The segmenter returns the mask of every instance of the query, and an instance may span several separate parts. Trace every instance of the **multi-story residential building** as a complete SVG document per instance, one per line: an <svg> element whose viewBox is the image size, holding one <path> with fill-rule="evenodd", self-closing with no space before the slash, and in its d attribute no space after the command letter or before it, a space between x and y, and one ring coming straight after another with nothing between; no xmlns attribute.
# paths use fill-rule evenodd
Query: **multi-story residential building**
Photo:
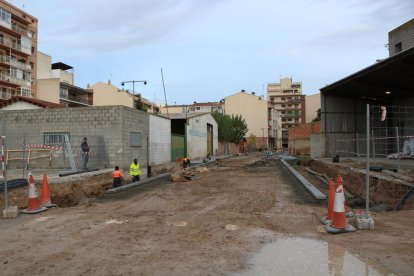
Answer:
<svg viewBox="0 0 414 276"><path fill-rule="evenodd" d="M0 100L7 100L14 96L37 97L35 80L36 76L37 46L37 32L38 20L31 15L21 10L5 1L0 0Z"/></svg>
<svg viewBox="0 0 414 276"><path fill-rule="evenodd" d="M302 86L301 82L293 82L291 78L282 78L279 83L269 83L267 88L268 98L269 103L281 114L282 120L282 146L287 148L288 144L288 128L293 127L305 122L305 98L302 94Z"/></svg>
<svg viewBox="0 0 414 276"><path fill-rule="evenodd" d="M121 105L133 108L135 108L135 101L138 97L129 93L129 91L123 89L119 89L113 85L109 82L99 82L89 87L93 92L93 106L100 106ZM160 107L156 104L142 97L141 98L142 109L146 110L147 112L156 114L160 112Z"/></svg>
<svg viewBox="0 0 414 276"><path fill-rule="evenodd" d="M308 95L306 95L305 98L306 119L306 123L310 123L315 119L316 119L318 115L318 111L321 107L320 93L316 93L318 94Z"/></svg>
<svg viewBox="0 0 414 276"><path fill-rule="evenodd" d="M89 89L84 89L74 85L74 74L73 67L63 63L62 62L52 63L52 58L44 53L38 52L37 56L38 60L37 67L37 88L38 96L37 98L54 103L63 104L69 107L73 107L92 106L93 102L93 91Z"/></svg>
<svg viewBox="0 0 414 276"><path fill-rule="evenodd" d="M269 149L281 149L282 147L282 121L280 113L270 104L268 104L268 137L269 137L268 141Z"/></svg>
<svg viewBox="0 0 414 276"><path fill-rule="evenodd" d="M206 102L200 103L194 102L193 104L187 105L170 105L161 107L161 113L167 113L167 109L168 109L168 113L174 114L175 113L183 113L206 112L210 112L217 111L221 113L224 113L224 101L219 101L221 102Z"/></svg>
<svg viewBox="0 0 414 276"><path fill-rule="evenodd" d="M393 30L388 33L388 41L389 55L390 57L414 46L414 19L411 19L411 20L407 22Z"/></svg>
<svg viewBox="0 0 414 276"><path fill-rule="evenodd" d="M242 91L224 98L225 113L229 115L241 115L247 124L248 130L246 137L248 143L253 143L252 139L254 138L257 148L269 148L268 142L269 134L268 130L269 128L268 103L262 96L256 96L254 92L250 93L246 93L244 89Z"/></svg>

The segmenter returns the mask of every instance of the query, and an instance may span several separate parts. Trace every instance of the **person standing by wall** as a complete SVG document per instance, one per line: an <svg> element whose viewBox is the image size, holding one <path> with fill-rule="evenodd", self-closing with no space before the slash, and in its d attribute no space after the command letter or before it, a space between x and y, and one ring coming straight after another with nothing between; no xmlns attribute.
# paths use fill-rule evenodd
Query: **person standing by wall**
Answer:
<svg viewBox="0 0 414 276"><path fill-rule="evenodd" d="M135 182L140 181L140 176L141 172L140 170L140 166L137 159L134 159L134 161L130 166L130 174L132 178L132 182Z"/></svg>
<svg viewBox="0 0 414 276"><path fill-rule="evenodd" d="M82 166L83 170L87 170L87 165L89 158L90 147L89 146L87 142L87 137L84 137L81 145L82 155Z"/></svg>

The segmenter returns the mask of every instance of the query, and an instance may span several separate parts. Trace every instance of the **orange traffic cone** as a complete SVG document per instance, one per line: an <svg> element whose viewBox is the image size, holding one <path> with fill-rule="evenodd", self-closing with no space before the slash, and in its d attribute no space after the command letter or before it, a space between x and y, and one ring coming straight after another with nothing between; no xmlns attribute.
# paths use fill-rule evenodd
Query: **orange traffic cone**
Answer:
<svg viewBox="0 0 414 276"><path fill-rule="evenodd" d="M332 222L326 225L325 226L325 230L330 233L338 233L351 232L356 231L355 227L354 227L347 222L346 218L344 200L345 200L343 186L341 185L336 188L335 196Z"/></svg>
<svg viewBox="0 0 414 276"><path fill-rule="evenodd" d="M330 179L329 182L329 187L328 204L328 208L327 215L321 218L320 220L323 224L327 224L331 222L333 217L333 211L335 194L335 190L334 183L333 179Z"/></svg>
<svg viewBox="0 0 414 276"><path fill-rule="evenodd" d="M35 184L32 174L29 171L28 175L29 193L28 205L27 208L21 211L22 213L29 214L34 214L42 212L47 210L47 208L40 205L40 201L39 201Z"/></svg>
<svg viewBox="0 0 414 276"><path fill-rule="evenodd" d="M41 195L41 205L48 208L55 207L57 207L57 205L51 203L51 194L49 188L49 186L46 173L44 174L42 186Z"/></svg>
<svg viewBox="0 0 414 276"><path fill-rule="evenodd" d="M344 198L344 205L345 209L346 217L353 217L354 215L354 214L350 209L349 205L347 204L347 200L345 196ZM343 186L343 180L342 176L338 175L336 180L337 184L337 187L341 185ZM345 189L344 192L345 194Z"/></svg>

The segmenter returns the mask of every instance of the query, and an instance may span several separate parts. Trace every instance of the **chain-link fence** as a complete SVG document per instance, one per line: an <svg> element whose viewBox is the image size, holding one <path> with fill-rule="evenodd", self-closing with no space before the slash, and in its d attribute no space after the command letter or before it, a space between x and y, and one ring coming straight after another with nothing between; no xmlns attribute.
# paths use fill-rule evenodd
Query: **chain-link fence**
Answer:
<svg viewBox="0 0 414 276"><path fill-rule="evenodd" d="M327 145L333 154L333 156L338 156L343 160L350 162L357 162L355 166L360 170L365 170L368 163L370 171L381 171L386 173L389 177L385 176L381 177L380 176L372 177L370 181L370 202L377 206L392 206L399 203L410 190L410 184L414 178L414 107L402 106L386 106L374 105L369 107L369 113L367 119L369 123L369 127L365 132L339 133L332 135ZM367 149L367 142L369 142L369 152ZM399 173L393 175L393 171Z"/></svg>
<svg viewBox="0 0 414 276"><path fill-rule="evenodd" d="M334 137L330 142L330 148L333 149L334 155L339 155L348 158L366 158L366 154L367 150L366 145L368 136L370 147L370 157L373 161L386 160L390 160L388 163L398 167L402 164L401 160L414 160L414 107L398 106L371 106L369 117L370 127L368 135L366 131L361 133L357 132L349 133L342 133L338 136Z"/></svg>

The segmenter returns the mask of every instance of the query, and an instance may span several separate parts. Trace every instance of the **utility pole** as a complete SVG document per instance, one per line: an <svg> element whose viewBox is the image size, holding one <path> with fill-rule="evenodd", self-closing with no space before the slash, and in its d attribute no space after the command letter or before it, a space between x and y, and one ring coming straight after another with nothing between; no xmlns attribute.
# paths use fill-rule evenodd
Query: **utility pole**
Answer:
<svg viewBox="0 0 414 276"><path fill-rule="evenodd" d="M265 147L265 143L264 130L267 128L261 128L262 132L262 148L264 151Z"/></svg>

